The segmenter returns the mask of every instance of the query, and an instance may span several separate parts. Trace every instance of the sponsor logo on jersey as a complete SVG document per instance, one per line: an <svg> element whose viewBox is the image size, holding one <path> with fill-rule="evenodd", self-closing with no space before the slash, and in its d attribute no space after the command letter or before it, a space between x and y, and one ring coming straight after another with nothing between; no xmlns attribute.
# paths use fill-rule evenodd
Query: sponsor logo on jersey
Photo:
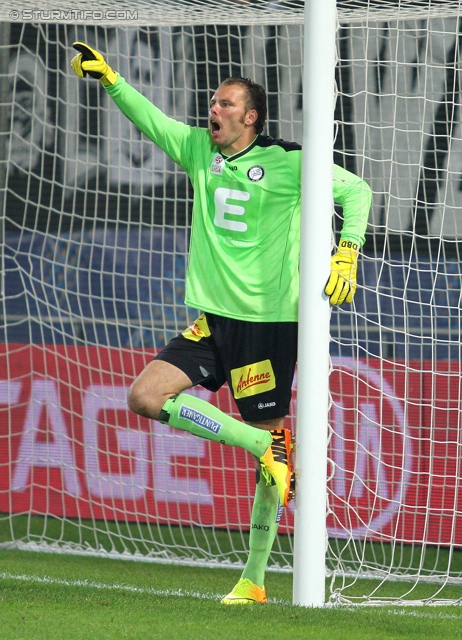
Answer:
<svg viewBox="0 0 462 640"><path fill-rule="evenodd" d="M222 172L225 165L225 161L222 155L218 153L215 153L212 159L212 161L210 169L211 173L218 175L222 175Z"/></svg>
<svg viewBox="0 0 462 640"><path fill-rule="evenodd" d="M203 338L211 335L207 322L205 315L201 314L182 334L186 339L191 340L197 342Z"/></svg>
<svg viewBox="0 0 462 640"><path fill-rule="evenodd" d="M222 426L222 424L218 422L196 410L185 405L182 405L180 410L179 417L186 419L192 422L198 426L203 428L215 434L219 433Z"/></svg>
<svg viewBox="0 0 462 640"><path fill-rule="evenodd" d="M276 385L276 381L273 369L269 359L231 370L231 378L234 396L235 399L256 395L274 389Z"/></svg>
<svg viewBox="0 0 462 640"><path fill-rule="evenodd" d="M255 165L250 168L247 173L248 178L253 182L256 182L260 180L264 177L264 170L261 166L257 165Z"/></svg>

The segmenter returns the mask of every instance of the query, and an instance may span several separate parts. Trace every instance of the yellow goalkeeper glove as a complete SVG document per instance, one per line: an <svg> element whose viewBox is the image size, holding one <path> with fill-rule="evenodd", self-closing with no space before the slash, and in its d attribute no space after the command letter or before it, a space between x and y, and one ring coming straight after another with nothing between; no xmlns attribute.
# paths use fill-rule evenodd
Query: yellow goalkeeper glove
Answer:
<svg viewBox="0 0 462 640"><path fill-rule="evenodd" d="M106 62L102 54L83 43L79 42L74 42L73 47L80 53L71 60L71 65L76 75L80 78L84 78L88 74L92 77L100 80L104 86L109 86L114 84L119 74L113 70Z"/></svg>
<svg viewBox="0 0 462 640"><path fill-rule="evenodd" d="M356 281L358 254L359 247L355 242L348 240L340 240L339 249L331 258L331 274L325 288L325 293L330 299L331 305L340 305L344 302L351 303L355 294L357 286Z"/></svg>

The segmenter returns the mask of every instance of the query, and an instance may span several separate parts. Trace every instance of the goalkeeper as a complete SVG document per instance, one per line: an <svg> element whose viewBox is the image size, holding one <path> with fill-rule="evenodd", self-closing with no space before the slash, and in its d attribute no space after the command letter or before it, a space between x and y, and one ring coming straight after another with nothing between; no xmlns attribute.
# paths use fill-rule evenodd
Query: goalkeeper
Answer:
<svg viewBox="0 0 462 640"><path fill-rule="evenodd" d="M210 102L209 128L192 127L169 118L109 67L101 54L83 43L73 43L79 53L72 59L72 68L79 78L89 75L100 80L109 95L132 123L188 173L194 189L193 212L185 304L202 312L195 322L167 344L132 383L128 398L129 407L138 414L213 441L244 448L255 456L257 469L256 491L252 510L248 560L238 583L223 600L223 605L265 603L264 573L283 510L293 495L292 438L284 423L289 410L297 350L301 168L301 145L276 139L262 134L267 113L266 94L262 86L242 77L226 79L217 89ZM333 200L343 206L343 223L338 251L332 257L331 273L325 291L332 304L351 303L355 294L358 251L363 242L372 195L367 183L336 165L333 170ZM197 397L182 392L197 384L215 392L227 381L243 420L237 420Z"/></svg>

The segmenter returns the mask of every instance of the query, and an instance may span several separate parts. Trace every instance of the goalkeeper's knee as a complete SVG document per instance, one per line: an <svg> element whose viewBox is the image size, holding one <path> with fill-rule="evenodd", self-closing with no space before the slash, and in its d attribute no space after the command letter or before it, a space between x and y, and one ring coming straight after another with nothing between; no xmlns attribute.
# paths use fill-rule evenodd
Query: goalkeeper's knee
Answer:
<svg viewBox="0 0 462 640"><path fill-rule="evenodd" d="M73 70L79 78L84 78L87 74L94 78L99 79L104 86L109 86L114 84L117 79L118 75L106 62L103 55L86 44L81 42L74 42L73 47L80 53L72 59L71 64Z"/></svg>

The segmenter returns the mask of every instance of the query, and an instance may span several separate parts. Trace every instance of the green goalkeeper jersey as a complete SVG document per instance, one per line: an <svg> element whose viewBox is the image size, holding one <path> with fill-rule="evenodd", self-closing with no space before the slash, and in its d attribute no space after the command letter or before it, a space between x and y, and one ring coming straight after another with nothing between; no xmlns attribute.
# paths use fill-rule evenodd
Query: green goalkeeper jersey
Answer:
<svg viewBox="0 0 462 640"><path fill-rule="evenodd" d="M166 116L146 98L119 76L116 82L105 89L123 113L148 137L184 169L190 178L194 189L192 224L185 301L187 305L208 312L240 320L263 322L298 321L301 166L302 155L300 145L260 135L244 150L230 157L223 156L213 143L208 129L189 126ZM342 205L344 222L341 237L363 245L372 194L367 184L355 175L334 164L333 187L333 200Z"/></svg>

